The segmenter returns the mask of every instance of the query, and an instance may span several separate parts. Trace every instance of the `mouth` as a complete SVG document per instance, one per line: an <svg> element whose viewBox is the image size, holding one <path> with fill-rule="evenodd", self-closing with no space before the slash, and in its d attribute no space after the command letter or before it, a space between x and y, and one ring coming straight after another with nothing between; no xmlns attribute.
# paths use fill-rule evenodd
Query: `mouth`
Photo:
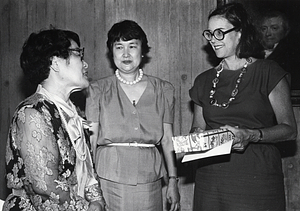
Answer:
<svg viewBox="0 0 300 211"><path fill-rule="evenodd" d="M86 71L84 71L83 74L84 77L88 78L88 72Z"/></svg>
<svg viewBox="0 0 300 211"><path fill-rule="evenodd" d="M266 40L267 42L271 42L275 40L272 38L267 38Z"/></svg>
<svg viewBox="0 0 300 211"><path fill-rule="evenodd" d="M126 65L131 64L133 62L130 60L125 60L121 62L124 63Z"/></svg>
<svg viewBox="0 0 300 211"><path fill-rule="evenodd" d="M222 45L215 45L213 46L214 50L218 50L222 48Z"/></svg>

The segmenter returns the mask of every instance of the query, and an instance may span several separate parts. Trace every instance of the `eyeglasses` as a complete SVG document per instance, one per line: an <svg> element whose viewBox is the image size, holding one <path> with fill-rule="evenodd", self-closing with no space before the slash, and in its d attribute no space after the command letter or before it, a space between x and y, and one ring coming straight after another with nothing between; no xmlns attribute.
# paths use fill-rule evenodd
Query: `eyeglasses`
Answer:
<svg viewBox="0 0 300 211"><path fill-rule="evenodd" d="M212 32L209 30L204 30L202 35L203 35L206 40L211 41L213 36L215 39L220 41L224 39L225 35L226 34L233 31L237 29L237 27L235 27L233 28L228 30L224 32L220 29L217 29Z"/></svg>
<svg viewBox="0 0 300 211"><path fill-rule="evenodd" d="M79 56L80 56L82 61L84 58L84 48L69 48L68 50L72 52L73 52L74 55Z"/></svg>

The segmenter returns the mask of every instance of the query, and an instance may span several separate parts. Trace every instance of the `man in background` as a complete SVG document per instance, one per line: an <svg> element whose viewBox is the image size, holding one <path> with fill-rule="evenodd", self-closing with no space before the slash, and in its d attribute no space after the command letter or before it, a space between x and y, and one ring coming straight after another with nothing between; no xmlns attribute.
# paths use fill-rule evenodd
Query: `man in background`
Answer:
<svg viewBox="0 0 300 211"><path fill-rule="evenodd" d="M290 35L291 28L290 27L289 21L285 14L281 12L272 10L274 11L269 11L264 14L260 22L259 29L260 34L261 42L265 50L265 58L276 61L283 69L290 73L289 77L288 79L291 85L291 89L300 89L300 57L298 45L298 41L293 40Z"/></svg>

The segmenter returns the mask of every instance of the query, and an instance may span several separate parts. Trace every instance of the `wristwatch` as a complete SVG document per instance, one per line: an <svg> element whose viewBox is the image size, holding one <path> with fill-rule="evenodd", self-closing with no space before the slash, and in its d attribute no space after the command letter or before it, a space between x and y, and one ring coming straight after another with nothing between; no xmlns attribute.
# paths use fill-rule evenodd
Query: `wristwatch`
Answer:
<svg viewBox="0 0 300 211"><path fill-rule="evenodd" d="M171 179L175 179L178 183L179 179L179 178L175 176L169 176L169 180Z"/></svg>

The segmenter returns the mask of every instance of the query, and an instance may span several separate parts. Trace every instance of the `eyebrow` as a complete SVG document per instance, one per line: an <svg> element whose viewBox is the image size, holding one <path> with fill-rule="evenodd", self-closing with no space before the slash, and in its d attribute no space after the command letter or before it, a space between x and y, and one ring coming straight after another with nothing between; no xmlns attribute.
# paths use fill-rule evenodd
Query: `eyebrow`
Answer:
<svg viewBox="0 0 300 211"><path fill-rule="evenodd" d="M115 41L114 45L115 44L116 45L120 44L118 45L122 45L123 43L124 42L128 42L130 44L138 44L138 40L134 40L133 42L133 39L128 41Z"/></svg>

